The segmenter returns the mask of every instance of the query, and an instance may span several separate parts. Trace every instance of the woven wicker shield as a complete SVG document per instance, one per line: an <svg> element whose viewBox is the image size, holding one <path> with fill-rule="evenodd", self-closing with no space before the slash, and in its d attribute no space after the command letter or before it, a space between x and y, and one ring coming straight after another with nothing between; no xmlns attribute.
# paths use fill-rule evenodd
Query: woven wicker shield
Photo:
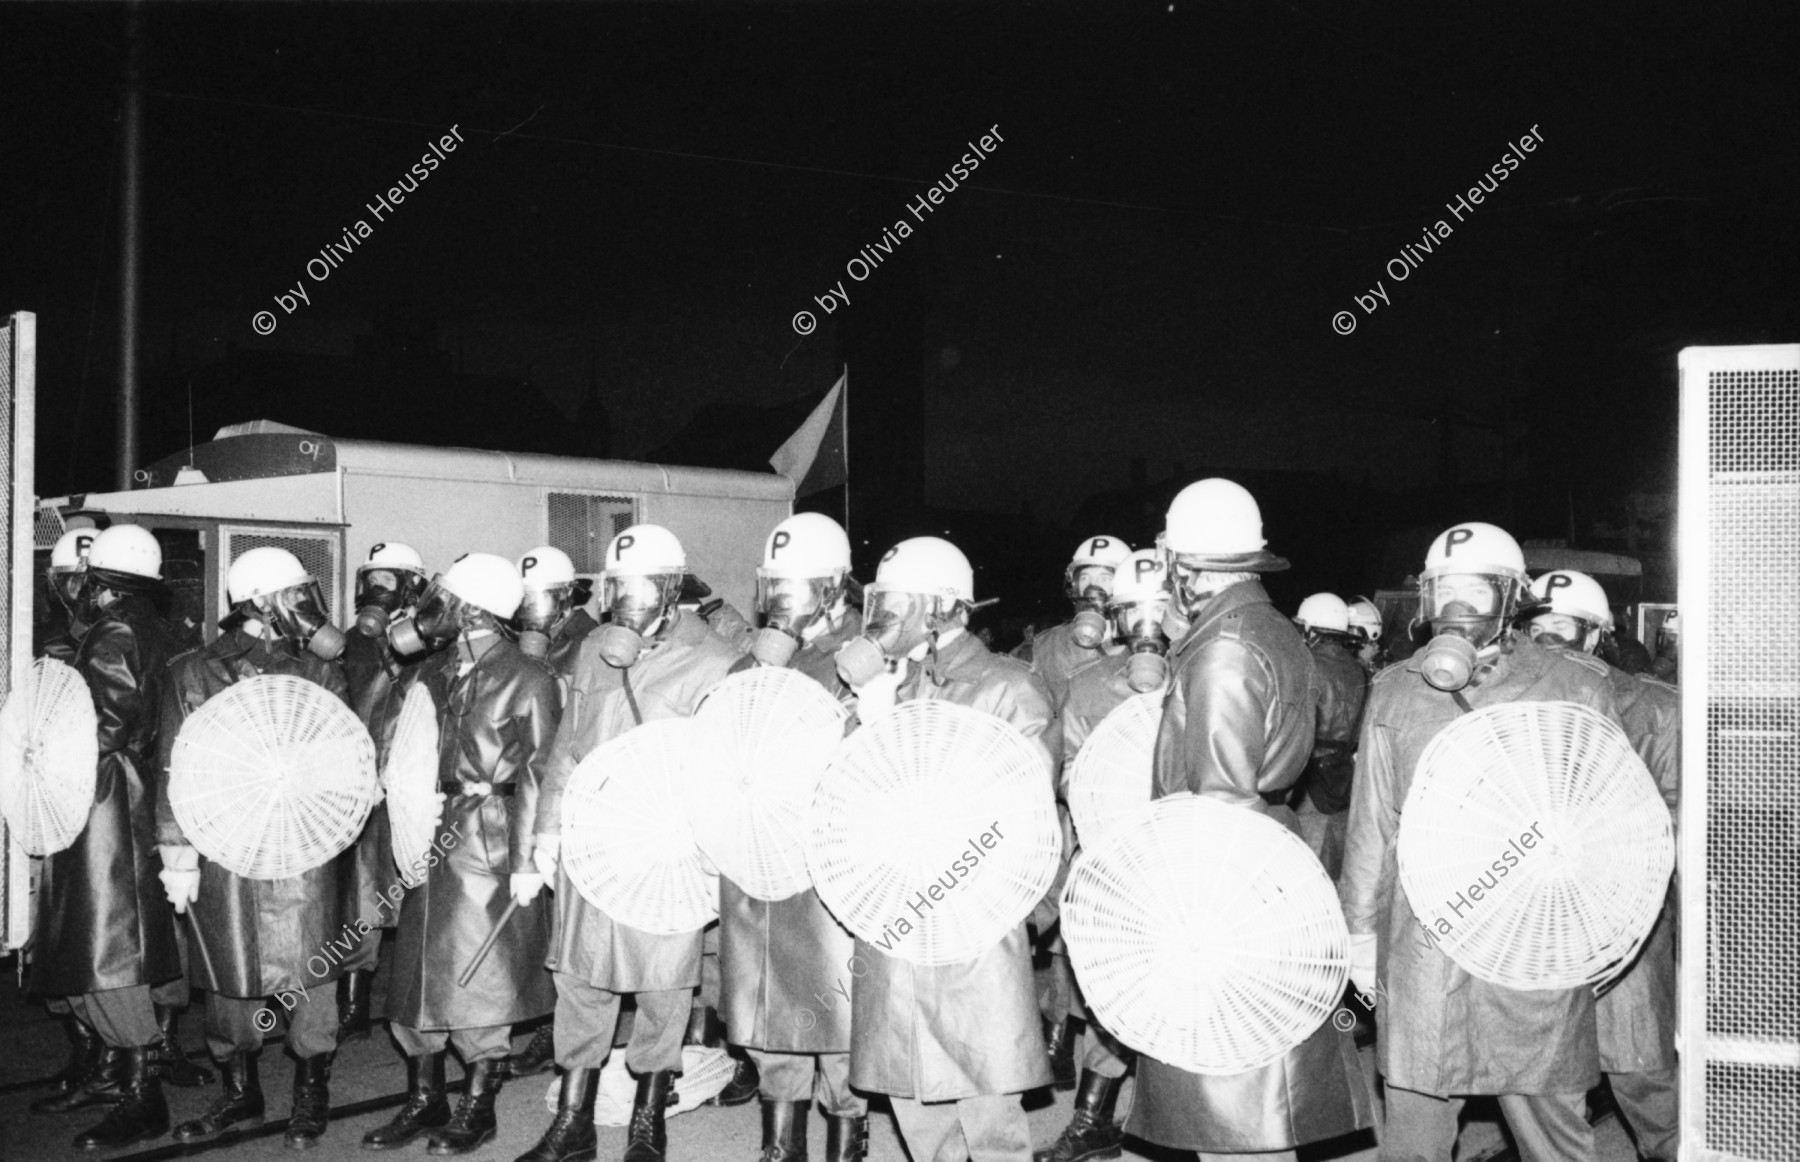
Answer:
<svg viewBox="0 0 1800 1162"><path fill-rule="evenodd" d="M437 792L439 765L439 730L434 702L424 682L415 683L406 695L381 777L387 797L391 848L401 881L409 888L423 883L427 873L426 857L439 830L440 810Z"/></svg>
<svg viewBox="0 0 1800 1162"><path fill-rule="evenodd" d="M984 953L1024 920L1053 882L1062 844L1045 752L1006 721L937 699L902 703L893 713L847 738L815 798L808 857L819 896L848 929L887 954L924 966L968 961Z"/></svg>
<svg viewBox="0 0 1800 1162"><path fill-rule="evenodd" d="M69 848L85 827L94 803L98 757L97 718L89 688L79 673L63 662L48 657L36 659L0 710L0 810L19 845L33 856L46 856Z"/></svg>
<svg viewBox="0 0 1800 1162"><path fill-rule="evenodd" d="M357 838L378 795L374 745L366 729L343 701L315 683L288 675L259 675L244 679L207 701L184 722L174 744L168 790L170 806L187 839L202 854L240 876L265 880L288 878L319 867L345 850Z"/></svg>
<svg viewBox="0 0 1800 1162"><path fill-rule="evenodd" d="M1107 1029L1135 1048L1180 1069L1207 1074L1233 1074L1274 1062L1315 1032L1340 1001L1348 974L1349 935L1332 882L1301 839L1263 814L1184 794L1159 800L1084 848L1072 866L1061 903L1064 937L1084 996Z"/></svg>
<svg viewBox="0 0 1800 1162"><path fill-rule="evenodd" d="M1161 722L1165 691L1138 694L1112 709L1082 745L1069 771L1068 806L1083 844L1095 842L1121 820L1138 818L1152 797L1152 770L1155 741Z"/></svg>
<svg viewBox="0 0 1800 1162"><path fill-rule="evenodd" d="M1571 702L1513 702L1465 713L1439 732L1422 752L1404 808L1397 847L1400 881L1428 940L1474 977L1521 990L1569 989L1601 980L1637 953L1662 907L1675 856L1669 813L1650 774L1619 727L1589 707Z"/></svg>
<svg viewBox="0 0 1800 1162"><path fill-rule="evenodd" d="M693 719L699 728L689 815L697 842L721 872L754 898L770 901L784 899L812 886L805 854L806 827L818 783L843 738L847 712L819 683L793 670L763 667L730 676L706 697Z"/></svg>
<svg viewBox="0 0 1800 1162"><path fill-rule="evenodd" d="M718 880L695 842L688 816L696 726L692 719L657 719L644 723L594 749L575 767L563 800L561 860L573 884L584 898L615 920L652 934L671 935L698 931L717 916Z"/></svg>

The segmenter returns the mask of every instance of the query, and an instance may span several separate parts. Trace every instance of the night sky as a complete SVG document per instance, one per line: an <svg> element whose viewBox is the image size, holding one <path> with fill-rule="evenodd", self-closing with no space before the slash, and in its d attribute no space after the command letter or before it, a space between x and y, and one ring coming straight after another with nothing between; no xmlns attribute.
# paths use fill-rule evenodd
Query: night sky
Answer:
<svg viewBox="0 0 1800 1162"><path fill-rule="evenodd" d="M1677 351L1687 345L1797 340L1795 10L1787 5L1471 5L1108 2L1092 4L150 5L146 13L145 295L146 463L179 449L189 385L200 440L222 423L295 413L253 374L270 353L366 358L372 334L488 385L362 401L329 434L392 432L395 408L439 410L421 430L456 429L460 389L546 398L561 424L573 425L591 389L610 419L613 454L643 458L718 405L781 404L823 389L850 362L852 488L878 498L885 481L858 474L858 452L913 421L923 428L923 504L1028 517L1062 555L1090 530L1069 523L1084 501L1140 478L1149 490L1209 471L1312 474L1267 530L1306 587L1367 585L1374 556L1345 550L1439 520L1501 519L1518 533L1604 547L1621 504L1672 489ZM0 16L8 77L0 121L7 213L0 309L39 313L43 493L110 487L117 316L117 115L126 20L114 5L6 5ZM365 209L454 126L465 142L381 221ZM921 222L905 209L995 126L1004 141ZM1459 220L1448 208L1535 128L1543 142ZM913 229L862 282L845 265L900 220ZM371 228L320 282L305 264L362 220ZM508 435L519 450L567 448L569 430ZM842 281L851 302L827 314L814 298ZM288 314L274 299L299 282L311 298ZM804 339L791 324L803 308L820 324ZM489 446L473 422L457 442Z"/></svg>

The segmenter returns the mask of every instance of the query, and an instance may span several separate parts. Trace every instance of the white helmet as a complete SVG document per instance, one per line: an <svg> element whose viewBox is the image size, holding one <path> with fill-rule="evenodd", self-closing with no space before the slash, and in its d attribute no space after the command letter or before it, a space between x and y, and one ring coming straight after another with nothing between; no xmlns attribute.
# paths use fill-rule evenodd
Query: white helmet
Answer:
<svg viewBox="0 0 1800 1162"><path fill-rule="evenodd" d="M1110 600L1111 605L1122 605L1167 597L1167 575L1166 562L1162 553L1154 548L1131 552L1116 569L1114 585Z"/></svg>
<svg viewBox="0 0 1800 1162"><path fill-rule="evenodd" d="M94 570L107 570L160 581L163 556L160 544L149 530L138 525L120 524L106 529L95 536L89 548L87 566Z"/></svg>
<svg viewBox="0 0 1800 1162"><path fill-rule="evenodd" d="M604 575L608 577L682 574L686 572L687 563L684 549L674 534L664 527L652 524L637 524L624 529L609 542L604 557Z"/></svg>
<svg viewBox="0 0 1800 1162"><path fill-rule="evenodd" d="M1478 574L1503 576L1515 580L1522 586L1529 583L1521 548L1511 535L1494 525L1481 522L1467 522L1446 530L1433 541L1427 555L1421 581L1448 574Z"/></svg>
<svg viewBox="0 0 1800 1162"><path fill-rule="evenodd" d="M1531 593L1541 601L1549 604L1548 612L1574 617L1606 631L1613 630L1614 619L1603 588L1589 575L1574 570L1555 570L1538 577L1531 585Z"/></svg>
<svg viewBox="0 0 1800 1162"><path fill-rule="evenodd" d="M1371 642L1379 641L1383 632L1383 620L1379 608L1367 598L1359 597L1348 608L1349 621L1353 630L1360 630L1365 638Z"/></svg>
<svg viewBox="0 0 1800 1162"><path fill-rule="evenodd" d="M518 567L524 590L539 590L572 585L576 582L576 571L570 557L563 551L553 546L542 546L531 550L519 560Z"/></svg>
<svg viewBox="0 0 1800 1162"><path fill-rule="evenodd" d="M1178 557L1201 558L1190 566L1221 571L1268 572L1286 570L1289 562L1267 551L1260 509L1251 494L1237 483L1221 478L1209 478L1189 485L1176 495L1166 515L1164 545L1168 552Z"/></svg>
<svg viewBox="0 0 1800 1162"><path fill-rule="evenodd" d="M404 570L423 575L425 571L424 561L417 551L410 546L399 542L384 542L373 545L364 564L359 567L359 571L373 569Z"/></svg>
<svg viewBox="0 0 1800 1162"><path fill-rule="evenodd" d="M766 577L784 577L799 578L834 576L847 573L851 567L851 546L847 534L835 520L821 513L797 513L781 521L767 538L759 575Z"/></svg>
<svg viewBox="0 0 1800 1162"><path fill-rule="evenodd" d="M907 539L890 548L878 563L875 585L885 589L935 596L973 604L973 570L965 554L953 544L940 538L927 536Z"/></svg>
<svg viewBox="0 0 1800 1162"><path fill-rule="evenodd" d="M1116 569L1133 553L1128 543L1119 538L1102 535L1087 538L1076 548L1069 569L1074 570L1090 566L1098 566Z"/></svg>
<svg viewBox="0 0 1800 1162"><path fill-rule="evenodd" d="M278 547L267 546L250 549L239 556L230 564L227 577L228 598L234 604L312 582L313 578L294 554Z"/></svg>
<svg viewBox="0 0 1800 1162"><path fill-rule="evenodd" d="M1313 594L1303 600L1294 618L1295 622L1305 629L1314 631L1348 635L1351 626L1349 606L1335 594L1322 592Z"/></svg>
<svg viewBox="0 0 1800 1162"><path fill-rule="evenodd" d="M86 568L90 549L98 534L92 527L66 530L52 548L50 559L50 570L54 573L76 573Z"/></svg>
<svg viewBox="0 0 1800 1162"><path fill-rule="evenodd" d="M503 619L513 617L523 599L524 587L516 566L505 558L492 553L474 552L460 556L436 582L441 588L463 601Z"/></svg>

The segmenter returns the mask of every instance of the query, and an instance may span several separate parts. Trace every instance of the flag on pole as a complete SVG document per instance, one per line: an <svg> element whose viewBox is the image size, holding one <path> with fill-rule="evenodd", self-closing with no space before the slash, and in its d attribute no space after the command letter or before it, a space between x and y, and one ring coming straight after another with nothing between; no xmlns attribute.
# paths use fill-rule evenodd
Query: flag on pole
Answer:
<svg viewBox="0 0 1800 1162"><path fill-rule="evenodd" d="M804 422L769 460L778 473L796 482L796 499L843 484L847 481L846 374L842 375Z"/></svg>

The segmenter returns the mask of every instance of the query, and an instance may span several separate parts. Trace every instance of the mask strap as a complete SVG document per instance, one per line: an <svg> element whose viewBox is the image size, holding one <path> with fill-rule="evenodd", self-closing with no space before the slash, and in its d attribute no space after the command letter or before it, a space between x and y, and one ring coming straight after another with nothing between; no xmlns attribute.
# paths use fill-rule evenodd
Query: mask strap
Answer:
<svg viewBox="0 0 1800 1162"><path fill-rule="evenodd" d="M644 724L644 719L634 693L630 677L630 670L628 666L618 670L621 676L624 692L636 724L640 726Z"/></svg>

